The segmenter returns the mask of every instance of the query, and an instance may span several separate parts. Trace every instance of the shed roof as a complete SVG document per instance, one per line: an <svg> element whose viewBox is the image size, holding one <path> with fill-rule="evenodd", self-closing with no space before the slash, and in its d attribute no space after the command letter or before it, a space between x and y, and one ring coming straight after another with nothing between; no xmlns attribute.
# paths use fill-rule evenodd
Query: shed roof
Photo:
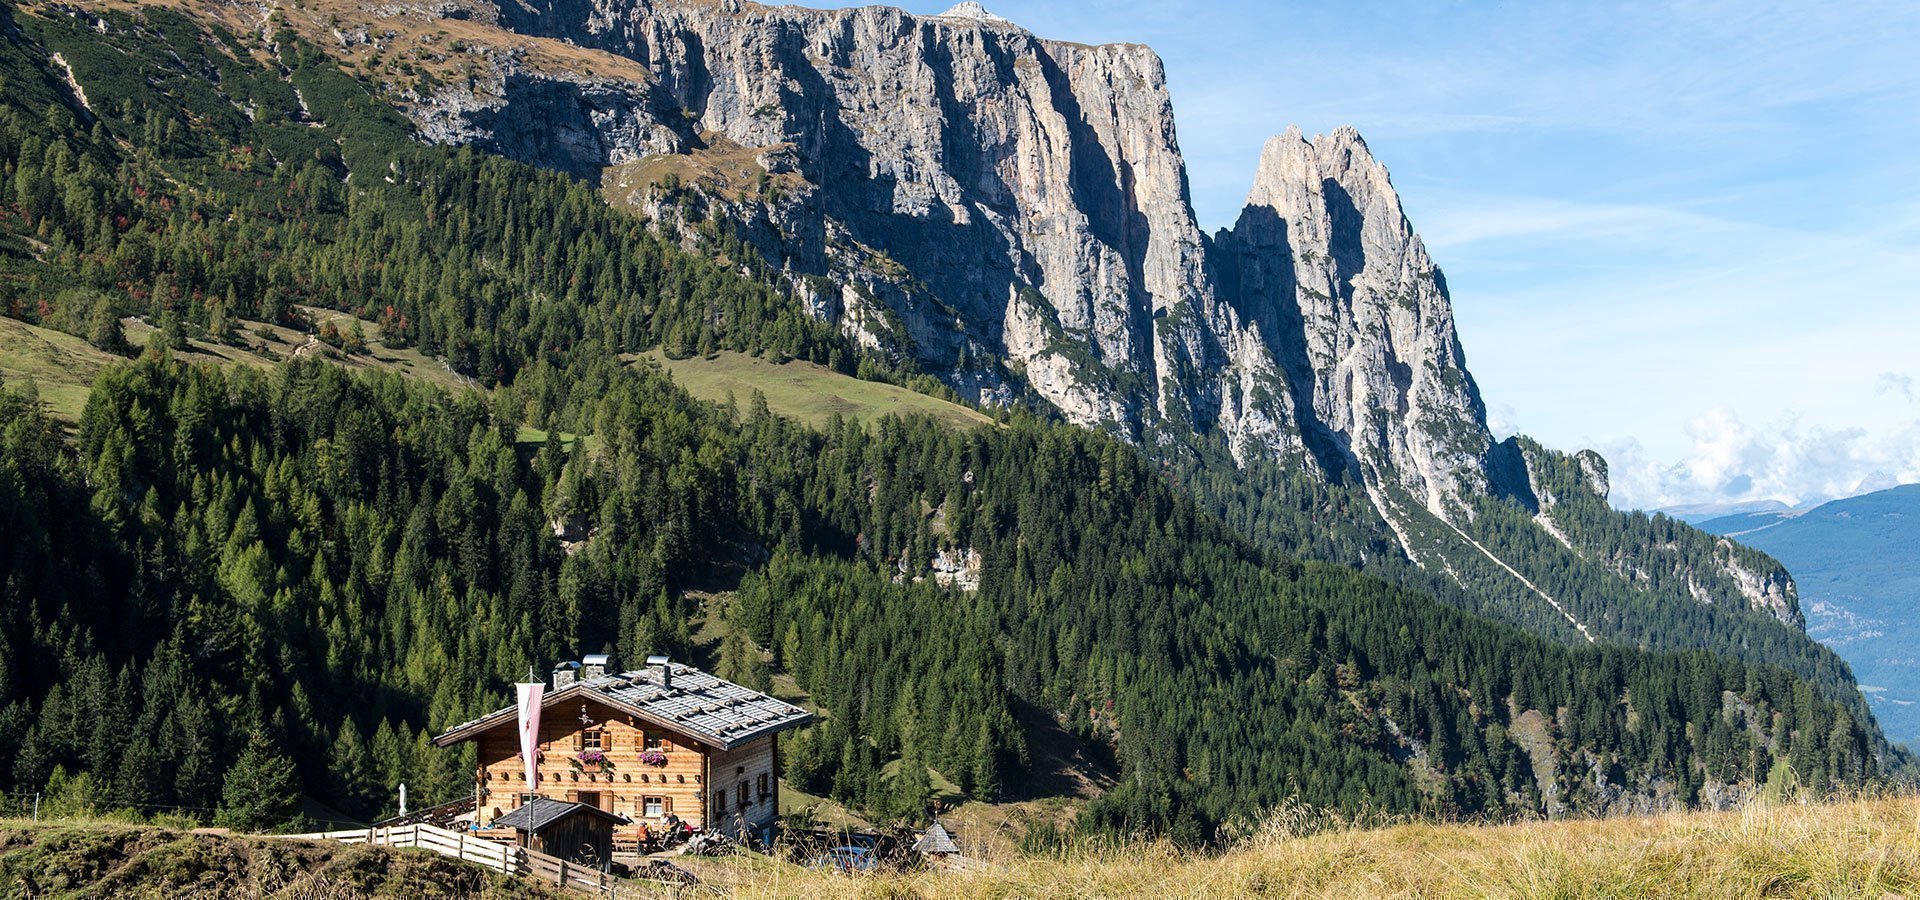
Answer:
<svg viewBox="0 0 1920 900"><path fill-rule="evenodd" d="M801 708L686 665L668 663L664 668L672 670L670 680L663 677L663 666L585 678L559 690L545 693L542 708L591 698L714 747L732 749L765 736L810 722L813 715ZM457 726L433 739L436 745L445 746L475 737L480 733L516 719L517 711L512 705Z"/></svg>
<svg viewBox="0 0 1920 900"><path fill-rule="evenodd" d="M630 821L625 817L579 802L562 801L540 796L529 798L525 804L502 816L493 823L493 827L509 827L528 832L538 833L555 823L578 813L585 813L607 819L616 824L625 824Z"/></svg>
<svg viewBox="0 0 1920 900"><path fill-rule="evenodd" d="M957 854L962 852L943 825L936 818L915 843L913 850L923 854Z"/></svg>

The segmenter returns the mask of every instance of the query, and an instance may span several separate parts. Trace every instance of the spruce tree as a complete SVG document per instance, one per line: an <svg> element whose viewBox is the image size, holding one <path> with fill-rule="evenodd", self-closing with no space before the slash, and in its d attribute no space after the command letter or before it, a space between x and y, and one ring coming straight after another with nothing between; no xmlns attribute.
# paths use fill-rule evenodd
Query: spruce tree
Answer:
<svg viewBox="0 0 1920 900"><path fill-rule="evenodd" d="M373 804L378 784L372 758L360 733L349 719L340 724L330 749L328 767L329 787L333 800L345 811L356 814L366 814Z"/></svg>
<svg viewBox="0 0 1920 900"><path fill-rule="evenodd" d="M222 826L245 832L263 832L284 829L299 817L300 799L299 783L293 762L285 756L264 731L256 729L250 733L247 745L233 767L228 770L216 822Z"/></svg>

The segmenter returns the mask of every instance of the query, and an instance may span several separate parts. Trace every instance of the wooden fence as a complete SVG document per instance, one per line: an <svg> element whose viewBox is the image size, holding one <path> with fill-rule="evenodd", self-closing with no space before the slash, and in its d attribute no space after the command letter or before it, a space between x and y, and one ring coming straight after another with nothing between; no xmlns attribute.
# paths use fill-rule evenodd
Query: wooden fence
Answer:
<svg viewBox="0 0 1920 900"><path fill-rule="evenodd" d="M348 844L368 844L393 847L415 847L429 850L449 857L479 864L491 870L510 875L523 874L528 867L521 858L531 852L516 847L421 823L407 825L290 835L284 837L300 839L331 840Z"/></svg>
<svg viewBox="0 0 1920 900"><path fill-rule="evenodd" d="M279 837L394 847L415 847L476 864L510 876L529 876L572 889L604 897L616 897L619 891L618 880L599 870L542 853L422 823L407 825L288 835Z"/></svg>
<svg viewBox="0 0 1920 900"><path fill-rule="evenodd" d="M522 850L526 873L561 886L606 896L613 895L616 883L612 876L593 868L535 851Z"/></svg>

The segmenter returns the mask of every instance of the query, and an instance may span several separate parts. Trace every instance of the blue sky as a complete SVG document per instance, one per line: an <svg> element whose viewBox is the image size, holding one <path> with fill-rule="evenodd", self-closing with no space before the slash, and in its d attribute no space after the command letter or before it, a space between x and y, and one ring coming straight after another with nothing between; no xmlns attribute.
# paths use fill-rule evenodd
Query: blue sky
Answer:
<svg viewBox="0 0 1920 900"><path fill-rule="evenodd" d="M1616 504L1630 506L1767 498L1799 503L1851 493L1863 482L1920 481L1920 2L1419 3L1049 2L998 0L985 5L1042 36L1090 42L1149 43L1165 58L1196 208L1206 228L1231 225L1252 178L1263 139L1295 123L1311 135L1351 123L1392 171L1406 210L1448 276L1464 345L1498 430L1525 432L1561 449L1597 448L1613 462ZM913 12L940 12L948 2L901 4Z"/></svg>

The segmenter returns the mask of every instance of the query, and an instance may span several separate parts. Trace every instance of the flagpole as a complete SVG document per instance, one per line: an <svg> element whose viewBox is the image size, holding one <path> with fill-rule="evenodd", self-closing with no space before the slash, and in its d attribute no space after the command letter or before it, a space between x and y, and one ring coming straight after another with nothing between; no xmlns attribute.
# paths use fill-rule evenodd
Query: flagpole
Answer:
<svg viewBox="0 0 1920 900"><path fill-rule="evenodd" d="M526 794L537 793L541 707L546 685L537 678L534 668L530 664L526 681L516 685L518 719L521 753L525 769Z"/></svg>

